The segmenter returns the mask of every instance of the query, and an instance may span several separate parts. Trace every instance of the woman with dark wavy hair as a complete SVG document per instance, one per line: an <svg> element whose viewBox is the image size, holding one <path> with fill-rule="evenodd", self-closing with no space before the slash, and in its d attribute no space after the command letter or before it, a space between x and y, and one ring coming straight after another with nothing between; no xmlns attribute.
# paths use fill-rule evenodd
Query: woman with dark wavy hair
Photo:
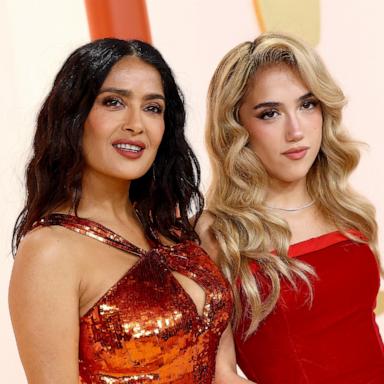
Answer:
<svg viewBox="0 0 384 384"><path fill-rule="evenodd" d="M221 335L228 323L231 312L231 295L227 283L198 243L198 237L188 216L193 212L199 218L204 202L198 188L200 173L198 163L184 136L185 112L182 96L170 69L158 51L148 44L134 40L103 39L84 45L72 53L60 71L38 117L32 156L26 172L27 199L15 226L13 242L15 261L10 287L10 310L19 350L29 383L143 383L211 383L214 376L216 355Z"/></svg>

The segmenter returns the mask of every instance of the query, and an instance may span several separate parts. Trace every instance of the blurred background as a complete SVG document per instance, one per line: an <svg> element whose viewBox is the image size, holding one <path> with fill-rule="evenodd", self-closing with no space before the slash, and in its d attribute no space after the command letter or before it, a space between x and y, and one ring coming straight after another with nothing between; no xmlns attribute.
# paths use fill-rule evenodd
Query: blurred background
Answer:
<svg viewBox="0 0 384 384"><path fill-rule="evenodd" d="M206 191L210 178L209 162L204 147L205 98L209 81L218 62L229 49L241 42L254 39L262 30L276 30L296 33L316 47L350 101L345 112L345 124L356 138L367 143L358 169L352 177L353 186L367 196L377 208L377 217L380 228L380 249L384 254L384 177L382 167L384 163L384 77L383 72L384 52L382 45L384 34L384 3L380 0L351 1L346 0L151 0L139 0L147 14L146 35L160 51L173 69L186 98L188 116L187 125L187 136L201 163L203 183L202 188ZM14 222L22 206L24 195L23 179L25 166L29 156L36 115L51 85L55 75L70 52L91 39L88 21L93 35L109 25L94 25L95 20L105 21L102 16L91 12L96 3L101 8L113 0L28 0L1 0L0 5L0 124L1 130L0 171L0 338L2 345L0 352L1 383L25 384L26 380L20 363L8 313L7 296L9 278L13 261L11 253L11 236ZM377 310L380 329L384 336L384 300L381 292ZM135 0L114 0L125 2L124 7L139 3Z"/></svg>

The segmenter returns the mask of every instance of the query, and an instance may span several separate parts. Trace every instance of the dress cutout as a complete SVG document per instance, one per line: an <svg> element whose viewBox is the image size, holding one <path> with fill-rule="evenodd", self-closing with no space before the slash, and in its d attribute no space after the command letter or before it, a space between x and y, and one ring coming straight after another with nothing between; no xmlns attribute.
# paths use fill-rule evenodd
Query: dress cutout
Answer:
<svg viewBox="0 0 384 384"><path fill-rule="evenodd" d="M311 307L308 303L308 288L299 281L297 294L286 281L281 280L281 294L275 309L260 325L254 334L244 341L243 333L249 324L249 319L244 319L235 336L238 363L248 378L262 384L384 384L384 353L383 344L375 321L374 310L380 282L377 262L368 245L350 240L338 232L334 232L293 245L289 248L289 256L295 257L313 266L317 274L312 283L314 299ZM263 295L267 294L271 286L256 264L250 264Z"/></svg>
<svg viewBox="0 0 384 384"><path fill-rule="evenodd" d="M98 223L70 215L52 214L37 222L34 227L59 225L95 239L125 252L139 256L138 260L80 319L79 356L80 384L124 384L128 383L153 384L212 384L214 379L215 361L219 340L230 319L232 307L232 298L229 285L204 250L192 241L185 241L172 246L158 245L149 251L142 250L115 233ZM195 281L205 292L205 303L202 315L199 315L195 303L171 272L177 272Z"/></svg>

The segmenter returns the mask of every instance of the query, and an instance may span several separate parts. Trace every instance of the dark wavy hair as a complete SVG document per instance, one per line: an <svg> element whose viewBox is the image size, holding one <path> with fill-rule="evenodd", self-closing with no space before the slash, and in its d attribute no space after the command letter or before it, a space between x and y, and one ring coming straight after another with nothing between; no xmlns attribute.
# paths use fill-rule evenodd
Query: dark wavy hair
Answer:
<svg viewBox="0 0 384 384"><path fill-rule="evenodd" d="M33 144L33 154L26 170L26 198L25 205L18 217L13 230L12 249L15 254L21 239L31 228L35 221L66 203L70 202L76 215L81 197L81 188L84 160L82 148L83 126L100 88L113 66L123 57L134 56L153 66L161 76L166 106L164 114L165 130L154 164L144 176L131 182L129 197L139 216L147 236L153 240L155 231L176 242L186 239L198 240L194 226L203 209L203 198L198 188L200 181L200 170L198 162L184 135L185 115L183 96L175 81L172 71L158 51L149 44L136 40L123 40L108 38L94 41L79 48L70 55L57 75L52 88L39 112ZM191 213L196 214L192 224L188 218Z"/></svg>

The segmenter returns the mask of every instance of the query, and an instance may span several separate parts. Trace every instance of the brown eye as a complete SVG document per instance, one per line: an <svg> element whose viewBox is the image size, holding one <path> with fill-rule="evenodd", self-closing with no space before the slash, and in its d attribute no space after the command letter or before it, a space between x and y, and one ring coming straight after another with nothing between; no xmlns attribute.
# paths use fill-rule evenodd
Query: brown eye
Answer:
<svg viewBox="0 0 384 384"><path fill-rule="evenodd" d="M308 100L303 102L301 107L305 110L309 110L313 109L318 105L318 101L314 100Z"/></svg>
<svg viewBox="0 0 384 384"><path fill-rule="evenodd" d="M108 107L117 108L123 106L123 102L119 98L115 97L107 97L103 100L102 104Z"/></svg>
<svg viewBox="0 0 384 384"><path fill-rule="evenodd" d="M144 110L149 112L157 114L161 114L163 112L163 108L161 106L157 105L150 105L146 107L145 108Z"/></svg>
<svg viewBox="0 0 384 384"><path fill-rule="evenodd" d="M269 110L261 113L258 117L259 119L266 120L270 120L276 118L279 114L280 113L276 110Z"/></svg>

